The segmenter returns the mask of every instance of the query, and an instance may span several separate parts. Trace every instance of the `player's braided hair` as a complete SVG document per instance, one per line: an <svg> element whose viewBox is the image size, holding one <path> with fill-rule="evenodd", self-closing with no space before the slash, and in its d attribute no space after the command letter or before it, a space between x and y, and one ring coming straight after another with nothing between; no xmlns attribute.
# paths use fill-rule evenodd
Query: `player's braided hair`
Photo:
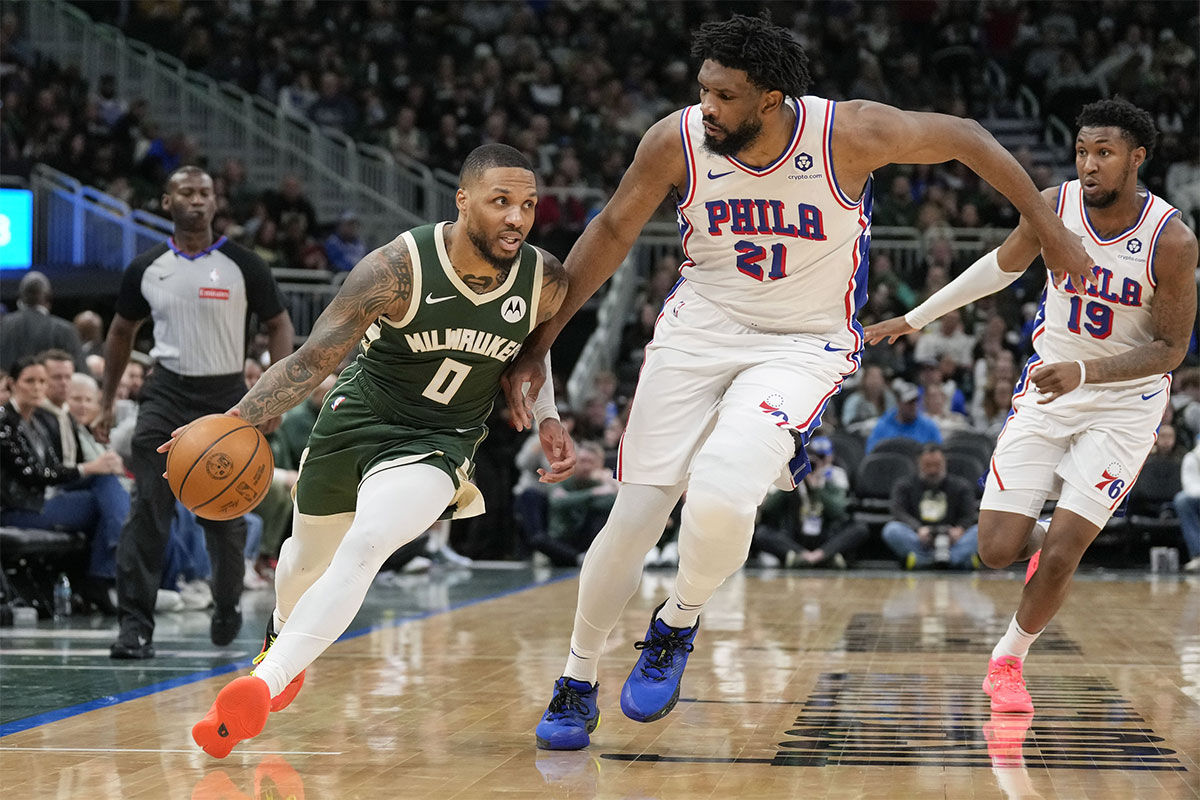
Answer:
<svg viewBox="0 0 1200 800"><path fill-rule="evenodd" d="M800 97L806 93L811 82L808 66L808 57L803 48L787 29L772 24L768 12L761 16L748 16L736 14L726 21L704 23L693 37L691 55L701 60L713 60L728 68L745 71L751 83L766 91L778 90L789 96Z"/></svg>
<svg viewBox="0 0 1200 800"><path fill-rule="evenodd" d="M1096 101L1084 106L1076 120L1076 128L1089 127L1115 127L1121 130L1123 137L1135 148L1140 146L1146 148L1146 161L1150 159L1154 152L1157 135L1156 126L1150 114L1121 97Z"/></svg>
<svg viewBox="0 0 1200 800"><path fill-rule="evenodd" d="M464 187L478 179L486 170L496 167L512 167L524 169L533 172L533 167L527 156L511 146L499 143L489 143L478 147L469 153L463 163L459 178L459 185Z"/></svg>

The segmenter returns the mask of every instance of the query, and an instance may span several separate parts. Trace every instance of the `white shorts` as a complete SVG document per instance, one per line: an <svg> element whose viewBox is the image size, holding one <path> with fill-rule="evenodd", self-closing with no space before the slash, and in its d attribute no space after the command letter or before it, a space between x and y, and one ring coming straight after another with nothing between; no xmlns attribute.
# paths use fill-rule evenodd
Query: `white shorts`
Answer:
<svg viewBox="0 0 1200 800"><path fill-rule="evenodd" d="M1036 519L1047 499L1058 499L1058 503L1102 528L1132 487L1157 437L1157 431L1169 396L1170 378L1129 387L1107 388L1100 385L1082 386L1045 405L1037 404L1043 397L1026 376L1041 363L1035 359L1026 369L1014 395L1013 411L999 436L989 469L981 509L1013 512Z"/></svg>
<svg viewBox="0 0 1200 800"><path fill-rule="evenodd" d="M827 403L840 389L842 381L858 368L861 335L848 327L827 335L769 333L749 328L726 317L716 306L699 296L686 281L681 281L667 298L648 346L618 456L616 477L623 482L664 486L676 485L690 473L693 460L718 419L731 421L748 436L777 436L780 428L806 436L818 426ZM792 468L785 468L779 484L791 486ZM796 460L808 465L800 452Z"/></svg>

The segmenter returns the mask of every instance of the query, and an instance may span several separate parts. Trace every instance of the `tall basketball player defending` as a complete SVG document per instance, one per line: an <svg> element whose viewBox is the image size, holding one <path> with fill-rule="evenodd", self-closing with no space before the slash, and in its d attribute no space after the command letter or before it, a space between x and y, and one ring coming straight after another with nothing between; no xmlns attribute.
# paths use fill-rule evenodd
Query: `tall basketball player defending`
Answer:
<svg viewBox="0 0 1200 800"><path fill-rule="evenodd" d="M721 583L741 565L747 554L757 507L774 481L798 479L808 468L802 444L846 376L858 369L863 334L854 317L865 298L871 207L871 171L892 162L936 163L959 158L1003 193L1029 218L1052 267L1070 274L1090 274L1090 262L1078 238L1066 230L1013 158L975 122L934 114L912 113L865 101L838 103L804 95L809 82L806 54L788 31L757 18L735 15L729 21L705 24L694 38L693 55L700 59L700 102L660 120L647 132L615 195L584 233L566 261L571 284L559 314L531 336L505 383L514 416L525 417L519 385L541 386L543 356L566 321L619 265L646 222L668 193L676 197L683 252L682 279L668 298L649 346L616 468L621 488L607 524L592 545L583 566L569 659L535 735L542 749L584 748L597 722L597 658L640 578L643 556L658 539L671 509L688 486L679 541L680 561L673 591L653 615L638 661L622 690L621 709L632 719L649 722L668 714L678 697L681 674L697 633L700 611Z"/></svg>
<svg viewBox="0 0 1200 800"><path fill-rule="evenodd" d="M193 739L212 755L223 758L237 742L260 733L270 713L289 704L303 683L303 670L346 630L360 606L375 575L388 556L442 518L482 514L482 498L471 482L476 448L488 432L484 425L499 389L500 374L532 329L556 312L567 289L564 269L552 255L525 243L538 197L530 161L512 147L495 143L475 149L464 162L457 194L458 220L414 228L367 256L355 267L301 349L270 368L235 409L252 424L271 418L302 402L360 339L365 352L342 372L323 405L303 457L296 487L293 536L284 543L276 575L276 609L253 674L232 681L218 695L208 715L193 727ZM551 467L541 480L554 483L568 477L574 465L574 447L557 418L552 393L533 406L543 447Z"/></svg>
<svg viewBox="0 0 1200 800"><path fill-rule="evenodd" d="M1150 115L1122 100L1103 100L1086 106L1077 120L1076 163L1078 179L1042 193L1046 203L1083 242L1094 265L1096 284L1090 287L1049 274L1033 337L1035 351L1016 384L1012 411L999 436L987 479L979 520L979 553L986 565L1000 569L1016 561L1033 558L1017 612L992 654L984 687L996 712L1033 712L1033 705L1021 672L1029 648L1061 606L1082 555L1131 488L1151 448L1169 396L1170 372L1183 361L1196 317L1197 240L1170 204L1137 185L1138 168L1153 153L1156 131ZM1036 258L1039 242L1025 216L1007 240L912 312L866 329L869 343L909 334L950 311L1010 285ZM1060 495L1048 532L1035 523L1048 496Z"/></svg>

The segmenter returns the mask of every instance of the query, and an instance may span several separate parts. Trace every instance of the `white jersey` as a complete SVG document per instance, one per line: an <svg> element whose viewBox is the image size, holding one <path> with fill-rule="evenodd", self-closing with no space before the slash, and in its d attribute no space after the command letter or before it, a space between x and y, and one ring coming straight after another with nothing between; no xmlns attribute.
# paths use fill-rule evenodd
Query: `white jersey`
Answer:
<svg viewBox="0 0 1200 800"><path fill-rule="evenodd" d="M857 202L851 201L838 185L832 169L831 136L836 103L821 98L805 97L786 101L796 114L790 142L777 159L764 167L751 167L731 157L717 156L705 149L701 110L697 104L684 110L679 126L688 168L688 184L681 188L678 219L685 258L680 272L697 293L737 323L766 332L826 334L851 331L856 350L861 347L861 331L854 317L866 298L866 278L872 199L870 178Z"/></svg>
<svg viewBox="0 0 1200 800"><path fill-rule="evenodd" d="M1139 218L1132 227L1110 239L1102 238L1090 224L1083 201L1081 183L1075 180L1063 184L1059 190L1057 212L1066 227L1081 236L1086 250L1094 261L1100 285L1079 292L1070 280L1057 280L1049 273L1033 336L1033 345L1041 361L1047 363L1082 360L1111 356L1151 343L1154 338L1150 307L1155 288L1154 259L1158 238L1167 222L1178 211L1166 201L1148 192ZM1162 380L1161 374L1102 386L1113 388L1154 384Z"/></svg>

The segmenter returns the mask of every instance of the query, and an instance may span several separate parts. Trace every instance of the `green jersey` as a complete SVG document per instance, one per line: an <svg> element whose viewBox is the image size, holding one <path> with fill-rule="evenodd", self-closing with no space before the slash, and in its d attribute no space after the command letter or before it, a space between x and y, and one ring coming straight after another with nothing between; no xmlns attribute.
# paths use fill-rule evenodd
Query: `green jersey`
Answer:
<svg viewBox="0 0 1200 800"><path fill-rule="evenodd" d="M412 260L413 282L411 305L402 319L379 318L367 331L362 344L365 352L357 360L364 392L373 409L387 421L404 422L422 427L466 429L484 425L499 390L499 377L536 324L543 271L543 254L532 245L525 244L502 286L484 294L473 292L454 271L445 248L445 222L414 228L402 235Z"/></svg>

